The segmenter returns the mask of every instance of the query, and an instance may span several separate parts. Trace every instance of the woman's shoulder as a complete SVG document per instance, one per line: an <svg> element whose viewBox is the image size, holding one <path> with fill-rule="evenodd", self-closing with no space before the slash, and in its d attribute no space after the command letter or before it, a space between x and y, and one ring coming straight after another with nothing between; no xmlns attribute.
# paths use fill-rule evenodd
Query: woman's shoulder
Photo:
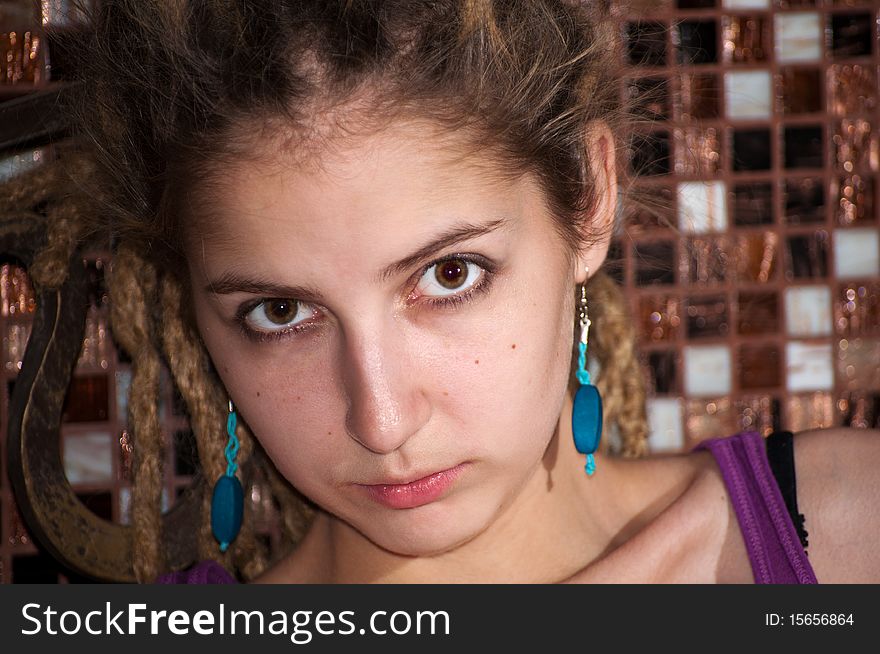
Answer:
<svg viewBox="0 0 880 654"><path fill-rule="evenodd" d="M795 469L799 512L805 515L805 526L809 534L809 557L819 579L826 583L880 583L880 554L874 546L880 530L880 429L831 428L801 432L794 437Z"/></svg>
<svg viewBox="0 0 880 654"><path fill-rule="evenodd" d="M185 570L168 573L159 577L154 583L159 584L233 584L238 582L218 563L212 560L204 560Z"/></svg>

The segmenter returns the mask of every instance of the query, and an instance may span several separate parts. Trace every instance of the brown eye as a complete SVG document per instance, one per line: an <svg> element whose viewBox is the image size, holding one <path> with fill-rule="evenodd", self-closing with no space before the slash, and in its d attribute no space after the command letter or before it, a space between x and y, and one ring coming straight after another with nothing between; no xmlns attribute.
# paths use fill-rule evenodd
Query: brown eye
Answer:
<svg viewBox="0 0 880 654"><path fill-rule="evenodd" d="M285 325L291 322L297 314L298 308L298 302L294 300L284 299L272 299L264 302L264 313L270 322L279 325Z"/></svg>
<svg viewBox="0 0 880 654"><path fill-rule="evenodd" d="M438 283L443 287L447 289L454 290L461 287L468 277L468 263L460 259L451 259L436 265L435 272L435 277Z"/></svg>

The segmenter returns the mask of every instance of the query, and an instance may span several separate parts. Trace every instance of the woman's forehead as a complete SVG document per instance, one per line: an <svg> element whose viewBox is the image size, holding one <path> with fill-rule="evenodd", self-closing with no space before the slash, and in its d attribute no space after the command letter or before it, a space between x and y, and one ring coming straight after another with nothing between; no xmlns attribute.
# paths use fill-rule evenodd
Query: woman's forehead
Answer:
<svg viewBox="0 0 880 654"><path fill-rule="evenodd" d="M368 239L397 230L416 231L460 217L518 213L527 195L536 193L537 187L527 174L515 179L496 158L485 151L467 151L467 141L409 121L395 123L380 131L351 137L344 145L337 139L335 146L315 155L304 165L300 158L286 156L285 151L264 146L253 159L245 158L224 170L221 179L208 185L209 201L194 203L195 220L191 236L220 243L230 238L252 240L260 235L271 240L282 234L306 242L334 245L334 236Z"/></svg>

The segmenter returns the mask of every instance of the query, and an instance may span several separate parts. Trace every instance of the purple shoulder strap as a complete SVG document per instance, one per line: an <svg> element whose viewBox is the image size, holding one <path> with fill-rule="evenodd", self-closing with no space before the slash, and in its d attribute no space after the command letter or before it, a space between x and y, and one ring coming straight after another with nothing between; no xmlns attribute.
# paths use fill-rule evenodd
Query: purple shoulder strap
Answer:
<svg viewBox="0 0 880 654"><path fill-rule="evenodd" d="M186 570L169 573L159 577L154 583L159 584L234 584L238 582L220 565L214 561L210 560L205 560Z"/></svg>
<svg viewBox="0 0 880 654"><path fill-rule="evenodd" d="M800 541L768 461L764 439L758 432L749 431L722 438L715 438L700 442L693 451L707 449L712 453L719 466L740 526L756 583L767 584L814 584L818 583L814 572Z"/></svg>

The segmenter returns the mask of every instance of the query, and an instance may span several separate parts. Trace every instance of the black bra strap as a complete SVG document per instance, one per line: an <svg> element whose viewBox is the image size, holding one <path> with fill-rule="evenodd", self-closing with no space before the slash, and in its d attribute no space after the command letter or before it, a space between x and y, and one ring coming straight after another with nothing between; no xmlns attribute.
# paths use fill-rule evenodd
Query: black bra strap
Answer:
<svg viewBox="0 0 880 654"><path fill-rule="evenodd" d="M793 434L789 431L777 431L766 438L766 450L771 469L774 475L803 547L806 549L808 545L808 535L804 527L805 516L798 512L797 501L793 443Z"/></svg>

